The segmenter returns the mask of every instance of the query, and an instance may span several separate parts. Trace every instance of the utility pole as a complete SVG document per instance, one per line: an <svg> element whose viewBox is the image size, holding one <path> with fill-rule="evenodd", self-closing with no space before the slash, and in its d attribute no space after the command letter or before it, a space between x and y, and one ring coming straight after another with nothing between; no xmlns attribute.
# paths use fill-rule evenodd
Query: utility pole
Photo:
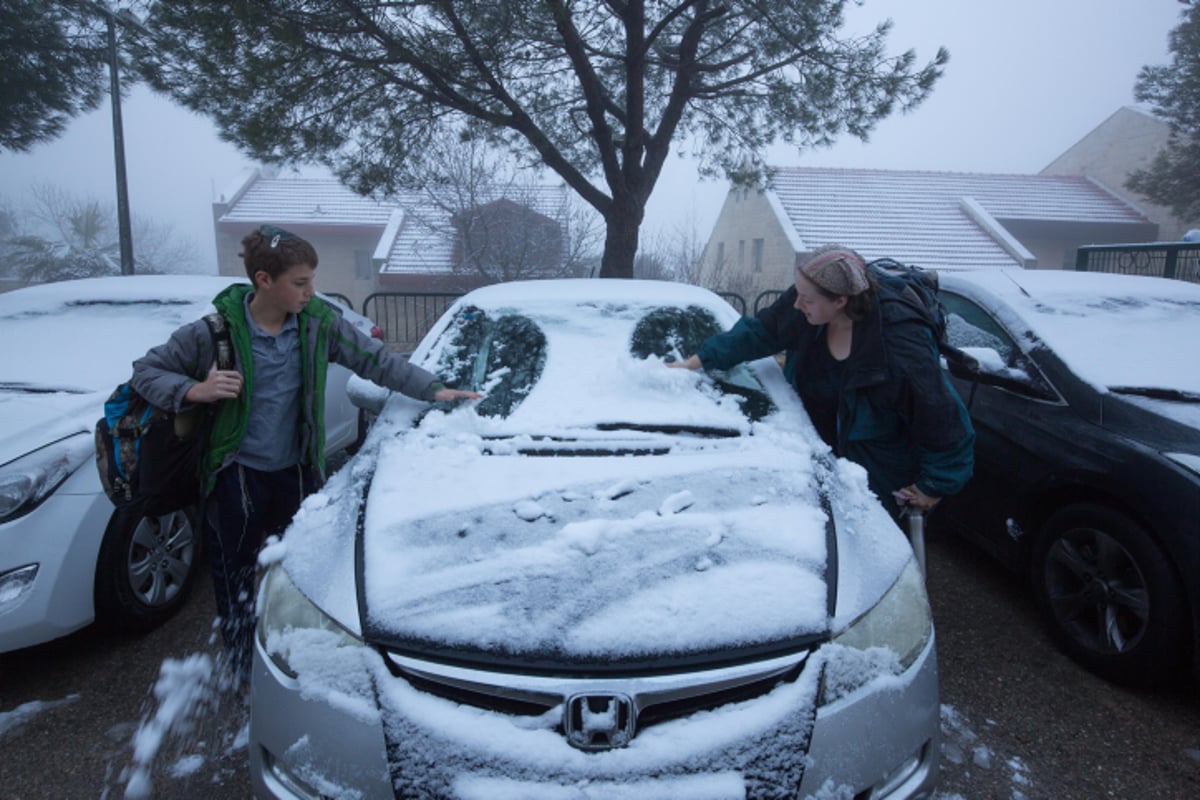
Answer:
<svg viewBox="0 0 1200 800"><path fill-rule="evenodd" d="M119 70L119 55L117 47L116 24L133 25L145 31L144 27L128 12L116 13L103 3L94 0L89 5L106 19L110 77L110 100L112 109L114 153L116 179L118 226L122 275L134 275L134 263L123 132Z"/></svg>
<svg viewBox="0 0 1200 800"><path fill-rule="evenodd" d="M115 169L116 173L117 205L121 266L121 275L134 275L134 265L130 215L126 173L119 73L119 60L117 48L115 15L106 7L102 9L106 17L110 75L110 97L112 110Z"/></svg>

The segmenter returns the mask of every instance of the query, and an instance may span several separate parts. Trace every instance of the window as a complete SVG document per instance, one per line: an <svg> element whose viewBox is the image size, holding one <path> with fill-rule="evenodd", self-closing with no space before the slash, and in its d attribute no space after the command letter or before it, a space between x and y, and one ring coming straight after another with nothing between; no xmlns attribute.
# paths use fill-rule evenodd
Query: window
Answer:
<svg viewBox="0 0 1200 800"><path fill-rule="evenodd" d="M484 392L486 396L475 408L481 416L508 417L530 392L540 376L546 360L546 337L540 328L526 316L510 314L493 319L481 310L471 307L461 310L448 332L452 339L443 354L437 372L448 377L450 383L461 388Z"/></svg>
<svg viewBox="0 0 1200 800"><path fill-rule="evenodd" d="M374 272L371 255L370 251L360 250L354 250L355 266L355 278L358 280L374 280Z"/></svg>
<svg viewBox="0 0 1200 800"><path fill-rule="evenodd" d="M980 306L956 294L943 290L938 294L947 312L947 341L977 360L984 383L1013 392L1043 400L1057 401L1058 394L1036 366L1023 354L1012 337Z"/></svg>
<svg viewBox="0 0 1200 800"><path fill-rule="evenodd" d="M739 240L738 245L738 253L737 266L742 268L745 264L745 240Z"/></svg>
<svg viewBox="0 0 1200 800"><path fill-rule="evenodd" d="M752 243L752 267L754 272L761 273L763 269L764 247L764 238L755 238Z"/></svg>
<svg viewBox="0 0 1200 800"><path fill-rule="evenodd" d="M632 335L630 346L631 354L640 359L652 358L677 360L696 352L705 339L720 332L721 328L711 311L695 306L685 308L663 307L652 310L639 320ZM737 365L729 370L711 372L716 390L723 395L736 397L745 416L752 421L760 420L774 410L774 406L757 380L745 365Z"/></svg>

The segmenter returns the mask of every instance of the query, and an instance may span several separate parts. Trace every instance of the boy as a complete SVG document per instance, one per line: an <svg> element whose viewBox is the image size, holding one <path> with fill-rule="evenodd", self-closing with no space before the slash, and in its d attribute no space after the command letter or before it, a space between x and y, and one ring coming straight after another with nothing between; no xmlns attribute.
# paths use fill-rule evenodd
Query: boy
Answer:
<svg viewBox="0 0 1200 800"><path fill-rule="evenodd" d="M324 481L324 389L327 366L332 360L387 388L424 401L450 401L480 397L475 393L446 388L435 376L387 351L383 344L360 334L334 307L315 296L314 275L319 260L310 242L277 227L263 226L243 239L243 261L252 285L233 284L213 300L231 335L235 362L233 370L217 369L213 337L204 319L186 325L134 363L132 386L155 406L178 410L197 403L216 403L208 450L201 468L206 492L203 523L222 633L235 676L244 684L248 681L254 620L253 597L257 553L265 537L283 531L304 498Z"/></svg>

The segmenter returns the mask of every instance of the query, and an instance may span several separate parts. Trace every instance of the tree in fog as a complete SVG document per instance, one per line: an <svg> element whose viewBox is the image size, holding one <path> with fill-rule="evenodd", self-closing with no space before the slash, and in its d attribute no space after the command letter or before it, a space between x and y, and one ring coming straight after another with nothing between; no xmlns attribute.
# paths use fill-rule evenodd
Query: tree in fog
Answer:
<svg viewBox="0 0 1200 800"><path fill-rule="evenodd" d="M82 198L44 184L31 190L32 206L15 211L9 210L4 246L9 275L31 283L47 282L121 274L120 247L115 208L91 198ZM134 236L139 245L136 263L137 273L164 273L195 272L199 260L191 240L178 238L168 226L142 220L134 220Z"/></svg>
<svg viewBox="0 0 1200 800"><path fill-rule="evenodd" d="M1185 7L1180 24L1170 33L1168 46L1173 58L1169 65L1145 66L1140 70L1135 88L1135 98L1150 105L1170 125L1170 138L1148 167L1131 174L1127 187L1164 206L1169 207L1180 220L1188 222L1200 219L1200 5L1192 0L1180 0Z"/></svg>
<svg viewBox="0 0 1200 800"><path fill-rule="evenodd" d="M643 213L673 145L700 158L702 174L753 185L764 177L763 150L781 139L802 148L830 143L846 133L864 139L880 119L918 104L929 94L947 58L943 49L921 67L912 51L892 56L886 47L890 21L862 35L843 32L845 0L529 0L520 2L327 0L160 0L152 3L140 60L144 76L183 105L213 118L221 133L253 158L268 162L321 162L360 193L414 186L429 162L429 141L447 127L460 130L470 126L530 164L543 163L604 220L605 238L600 273L603 277L631 277Z"/></svg>

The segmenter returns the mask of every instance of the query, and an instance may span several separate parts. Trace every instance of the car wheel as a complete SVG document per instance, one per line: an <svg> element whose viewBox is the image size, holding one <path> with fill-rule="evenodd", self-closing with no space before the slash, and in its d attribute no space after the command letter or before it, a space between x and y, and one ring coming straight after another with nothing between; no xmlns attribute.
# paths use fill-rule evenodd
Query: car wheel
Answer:
<svg viewBox="0 0 1200 800"><path fill-rule="evenodd" d="M134 508L117 509L111 517L101 548L97 567L95 597L97 621L117 630L142 631L154 628L175 614L184 603L190 590L200 552L195 509L180 510L160 515L147 515Z"/></svg>
<svg viewBox="0 0 1200 800"><path fill-rule="evenodd" d="M1069 506L1055 513L1045 524L1035 550L1033 584L1037 601L1054 637L1065 652L1088 669L1109 680L1126 685L1153 685L1177 676L1185 639L1182 595L1171 564L1143 527L1118 511L1090 504Z"/></svg>

